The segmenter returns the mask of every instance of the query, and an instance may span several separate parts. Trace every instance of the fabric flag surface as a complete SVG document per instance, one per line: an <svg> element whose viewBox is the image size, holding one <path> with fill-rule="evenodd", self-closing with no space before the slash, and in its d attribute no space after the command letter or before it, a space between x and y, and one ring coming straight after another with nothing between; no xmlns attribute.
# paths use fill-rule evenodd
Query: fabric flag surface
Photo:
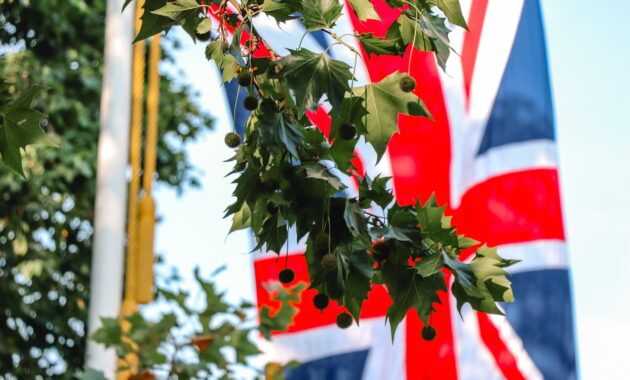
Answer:
<svg viewBox="0 0 630 380"><path fill-rule="evenodd" d="M358 147L354 163L360 173L392 175L396 200L404 205L426 200L435 191L439 204L447 204L458 232L498 247L501 256L523 261L510 269L516 303L503 305L507 317L482 314L464 306L461 319L452 296L444 294L432 323L439 333L434 341L426 342L420 337L421 323L413 311L408 313L393 342L384 318L390 301L384 289L375 287L364 305L360 326L342 330L334 324L339 308L334 304L321 313L312 306L313 290L302 291L298 313L288 331L273 333L273 339L261 347L269 360L284 362L295 359L303 364L288 373L288 379L576 379L576 362L570 285L558 179L553 110L540 5L538 0L461 0L470 30L455 29L450 35L455 54L451 54L444 72L439 68L434 54L408 50L404 57L367 55L355 40L355 44L363 54L355 77L361 82L379 80L394 71L408 72L418 83L415 93L423 100L435 119L399 115L399 133L393 136L384 159L377 166L375 153L365 142ZM381 0L371 0L382 20L359 21L352 11L346 11L336 26L339 35L354 31L383 36L391 22L399 16L400 10L392 9ZM273 20L260 16L255 24L267 43L281 55L285 47L296 47L305 30L298 22L288 22L279 29ZM272 253L256 255L255 268L258 304L276 307L264 285L276 281L285 263ZM294 241L287 248L290 267L296 272L297 282L309 279L302 244ZM238 100L235 82L224 87L232 107L236 106L236 125L241 128L248 115ZM308 33L301 46L320 52L330 43L326 34ZM334 46L328 54L352 65L355 57L343 46ZM330 122L323 108L311 115L312 122L325 131Z"/></svg>

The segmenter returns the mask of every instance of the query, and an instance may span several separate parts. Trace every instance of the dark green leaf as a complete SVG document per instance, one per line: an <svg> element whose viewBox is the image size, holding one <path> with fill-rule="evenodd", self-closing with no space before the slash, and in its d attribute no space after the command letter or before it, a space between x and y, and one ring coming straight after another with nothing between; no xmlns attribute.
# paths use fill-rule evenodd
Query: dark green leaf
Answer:
<svg viewBox="0 0 630 380"><path fill-rule="evenodd" d="M341 16L342 8L338 0L308 0L303 2L303 9L302 13L304 26L310 31L322 29L328 29L333 27L336 21Z"/></svg>
<svg viewBox="0 0 630 380"><path fill-rule="evenodd" d="M144 2L142 17L141 15L142 24L140 29L133 42L137 42L148 38L154 35L162 32L168 29L175 24L173 20L167 17L152 13L166 5L166 0L153 0Z"/></svg>
<svg viewBox="0 0 630 380"><path fill-rule="evenodd" d="M450 218L444 215L445 206L439 207L435 198L435 194L434 193L424 205L422 205L419 200L416 205L417 220L420 226L423 237L430 239L445 246L450 246L457 247L458 241L458 237L456 233L455 228L451 227Z"/></svg>
<svg viewBox="0 0 630 380"><path fill-rule="evenodd" d="M154 14L172 19L173 20L179 20L185 17L189 14L194 12L197 9L201 8L201 4L198 4L196 0L174 0L173 2L168 2L162 7L151 12Z"/></svg>
<svg viewBox="0 0 630 380"><path fill-rule="evenodd" d="M298 151L298 147L301 143L302 133L297 125L287 120L286 116L274 106L273 109L263 110L262 108L258 113L258 118L255 123L260 133L260 146L265 147L279 146L284 146L294 157L299 158Z"/></svg>
<svg viewBox="0 0 630 380"><path fill-rule="evenodd" d="M343 303L358 324L363 303L368 298L368 293L371 289L371 280L374 270L374 261L371 256L364 250L359 250L351 253L349 258L348 275L346 282Z"/></svg>
<svg viewBox="0 0 630 380"><path fill-rule="evenodd" d="M459 0L428 0L428 2L436 5L444 14L452 24L459 26L465 29L469 29L468 28L467 24L462 12Z"/></svg>
<svg viewBox="0 0 630 380"><path fill-rule="evenodd" d="M392 303L387 311L387 318L390 324L393 339L397 327L407 313L410 308L415 309L423 323L427 323L429 316L434 309L433 304L435 302L440 303L437 291L447 291L442 274L438 273L428 277L422 277L414 270L407 267L385 263L382 272L383 280L389 291Z"/></svg>
<svg viewBox="0 0 630 380"><path fill-rule="evenodd" d="M281 73L287 80L287 85L295 97L299 113L317 105L324 94L325 94L329 103L334 107L338 107L344 98L345 94L350 88L348 83L352 76L349 65L343 62L332 59L323 53L315 53L306 49L294 50L289 49L291 54L283 59L283 67Z"/></svg>
<svg viewBox="0 0 630 380"><path fill-rule="evenodd" d="M435 274L440 272L443 266L444 262L441 253L436 253L423 259L416 264L415 268L418 273L423 277L427 277Z"/></svg>
<svg viewBox="0 0 630 380"><path fill-rule="evenodd" d="M74 375L74 377L78 380L107 380L107 378L102 371L98 371L90 368L82 372L80 372Z"/></svg>
<svg viewBox="0 0 630 380"><path fill-rule="evenodd" d="M359 203L351 199L347 199L345 208L344 213L344 219L346 223L348 228L353 235L360 238L367 238L368 234L367 223L363 209L360 207Z"/></svg>
<svg viewBox="0 0 630 380"><path fill-rule="evenodd" d="M17 99L6 105L0 107L0 155L5 164L13 170L24 177L25 175L23 170L20 149L24 149L27 145L40 144L55 146L52 142L41 129L40 122L46 115L31 108L34 96L38 93L44 91L47 87L35 85L20 95Z"/></svg>
<svg viewBox="0 0 630 380"><path fill-rule="evenodd" d="M368 55L372 54L381 55L399 55L404 53L404 47L400 38L394 39L374 37L372 33L358 35L357 38L361 43L363 47Z"/></svg>

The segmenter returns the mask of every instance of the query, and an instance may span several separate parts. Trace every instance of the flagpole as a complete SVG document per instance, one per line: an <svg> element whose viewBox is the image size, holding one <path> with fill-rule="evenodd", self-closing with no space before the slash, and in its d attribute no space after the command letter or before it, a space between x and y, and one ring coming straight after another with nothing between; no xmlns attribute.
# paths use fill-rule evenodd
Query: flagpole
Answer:
<svg viewBox="0 0 630 380"><path fill-rule="evenodd" d="M95 211L88 330L88 337L100 326L100 318L105 317L119 318L123 287L123 276L127 191L126 171L128 159L129 137L131 71L133 22L133 7L129 7L125 12L121 12L125 0L107 0L105 36L104 67L100 111L100 131L98 147ZM108 350L88 339L85 367L103 371L107 378L114 378L116 370L116 358L113 350Z"/></svg>

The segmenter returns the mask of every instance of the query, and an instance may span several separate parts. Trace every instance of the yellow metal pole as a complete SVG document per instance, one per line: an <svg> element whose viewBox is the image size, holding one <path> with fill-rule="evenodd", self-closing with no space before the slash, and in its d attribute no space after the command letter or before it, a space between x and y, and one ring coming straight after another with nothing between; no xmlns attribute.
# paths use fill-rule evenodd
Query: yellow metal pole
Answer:
<svg viewBox="0 0 630 380"><path fill-rule="evenodd" d="M140 217L139 236L138 269L136 301L141 304L152 302L153 293L154 234L156 220L155 215L155 204L152 194L152 185L156 166L158 122L159 86L160 77L158 68L160 59L161 48L160 44L161 36L156 34L151 40L148 74L148 89L146 105L147 109L147 122L145 142L143 180L143 194L139 205Z"/></svg>
<svg viewBox="0 0 630 380"><path fill-rule="evenodd" d="M140 158L141 153L142 137L143 96L144 88L145 54L145 41L137 41L133 47L132 78L132 101L130 143L130 158L131 176L129 185L127 218L127 247L124 297L122 307L122 318L129 316L137 310L136 293L137 286L138 244L138 205ZM126 359L127 363L131 368L127 371L118 372L117 379L126 380L134 373L138 358L130 354ZM135 34L139 33L142 23L141 18L144 0L137 0L135 12ZM123 325L124 329L129 327Z"/></svg>

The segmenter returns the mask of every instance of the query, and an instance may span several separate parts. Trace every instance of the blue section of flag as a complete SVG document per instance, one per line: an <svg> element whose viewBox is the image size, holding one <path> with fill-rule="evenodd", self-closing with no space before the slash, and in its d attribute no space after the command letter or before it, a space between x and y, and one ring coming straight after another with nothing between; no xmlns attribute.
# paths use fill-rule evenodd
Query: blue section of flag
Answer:
<svg viewBox="0 0 630 380"><path fill-rule="evenodd" d="M524 2L520 21L511 52L478 152L478 156L492 148L508 144L538 139L555 140L553 110L547 62L546 49L541 12L538 0L525 0Z"/></svg>
<svg viewBox="0 0 630 380"><path fill-rule="evenodd" d="M361 350L338 355L331 356L312 361L302 363L299 367L286 370L286 380L361 380L369 350Z"/></svg>
<svg viewBox="0 0 630 380"><path fill-rule="evenodd" d="M328 41L325 33L321 30L317 30L309 33L321 47L322 49L326 49L329 45L329 41Z"/></svg>
<svg viewBox="0 0 630 380"><path fill-rule="evenodd" d="M243 105L243 100L248 94L247 89L241 88L239 92L239 86L235 78L231 81L224 84L226 96L227 96L230 107L230 112L234 114L234 120L233 120L235 127L237 133L242 137L244 136L244 128L251 112L245 109ZM236 103L236 112L234 113L234 107Z"/></svg>
<svg viewBox="0 0 630 380"><path fill-rule="evenodd" d="M577 378L571 295L568 270L549 270L530 271L515 274L510 277L516 302L503 305L509 322L523 342L525 348L546 380L571 380Z"/></svg>

